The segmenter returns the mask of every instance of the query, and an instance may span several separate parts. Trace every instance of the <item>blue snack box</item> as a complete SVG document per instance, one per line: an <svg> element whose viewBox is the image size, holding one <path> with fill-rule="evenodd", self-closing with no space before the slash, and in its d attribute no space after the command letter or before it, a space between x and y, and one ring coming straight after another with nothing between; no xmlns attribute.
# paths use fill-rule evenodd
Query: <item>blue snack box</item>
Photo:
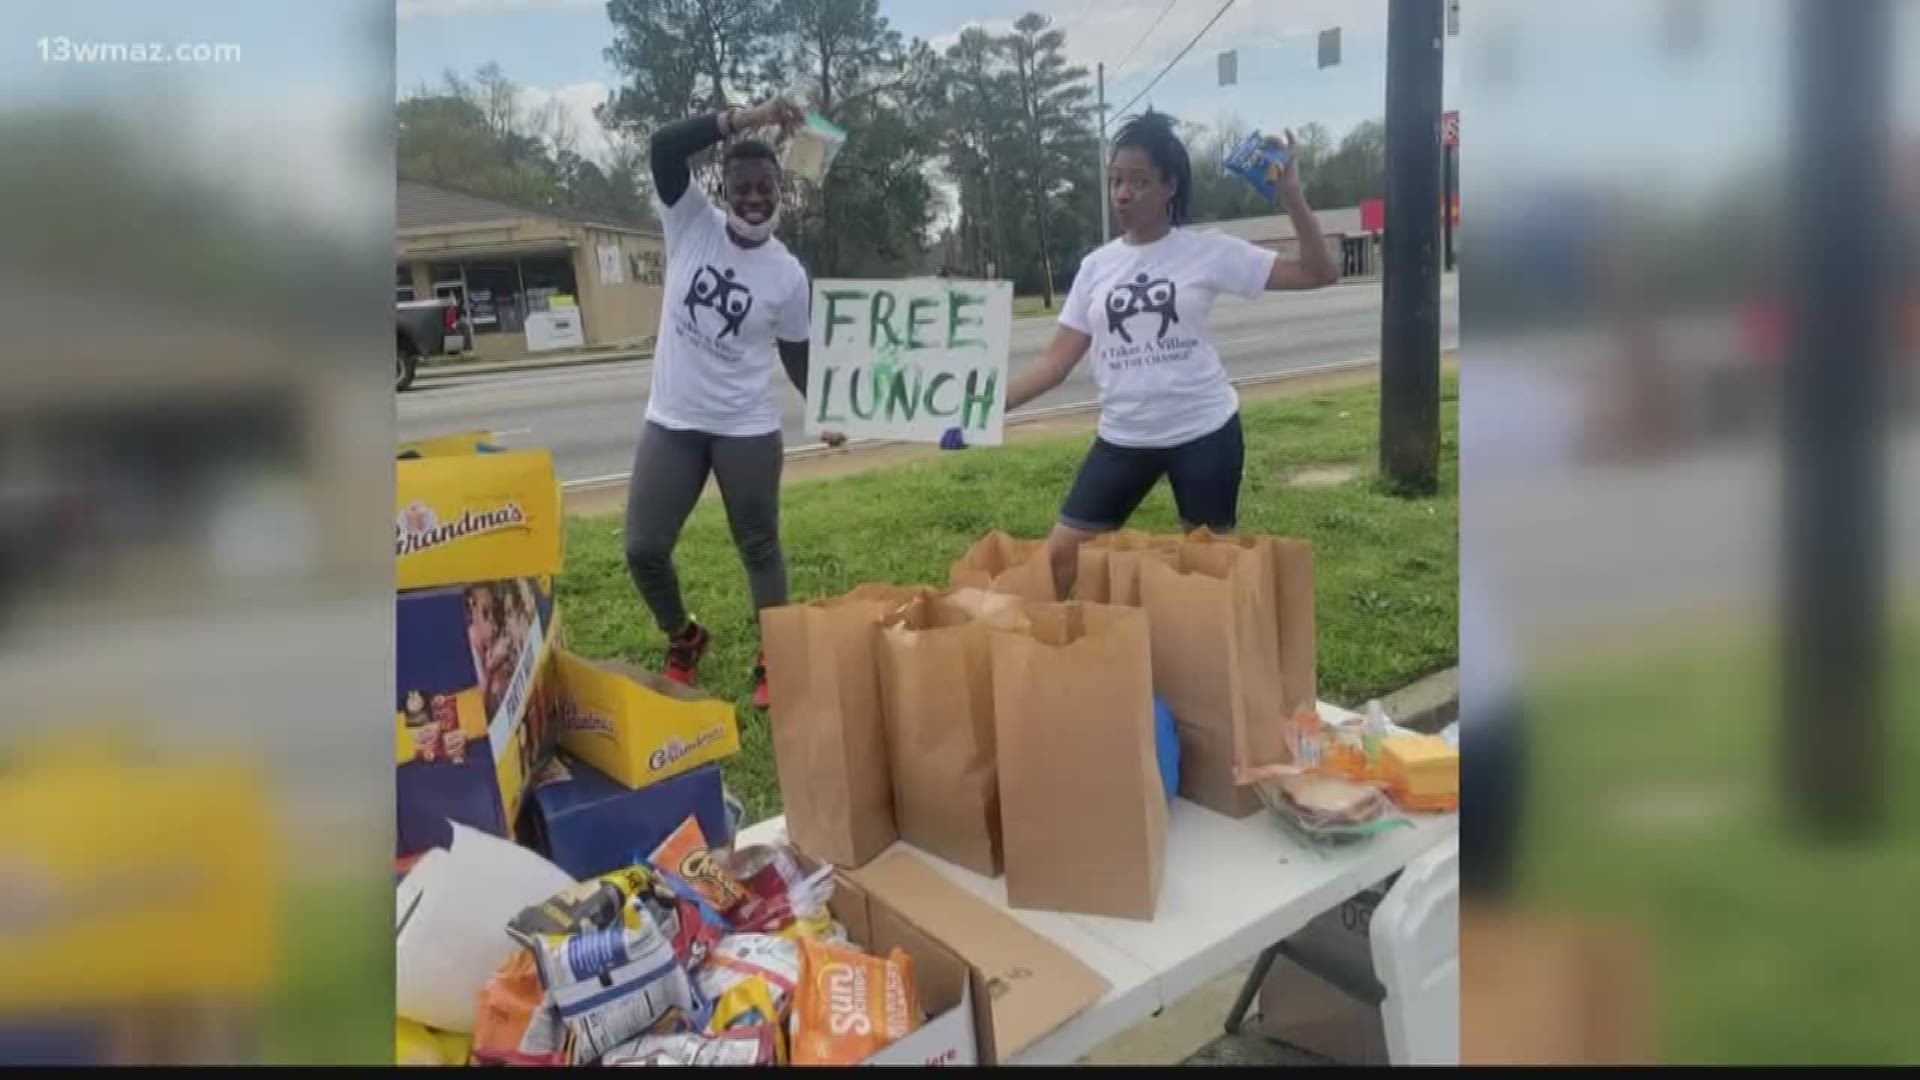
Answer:
<svg viewBox="0 0 1920 1080"><path fill-rule="evenodd" d="M1223 167L1244 179L1269 201L1279 200L1283 173L1291 161L1290 155L1282 148L1266 145L1266 137L1256 129L1239 142L1223 159Z"/></svg>
<svg viewBox="0 0 1920 1080"><path fill-rule="evenodd" d="M576 879L584 880L646 862L652 851L690 816L696 819L712 850L724 849L732 842L733 828L719 765L708 765L637 790L629 788L563 752L541 767L535 779L527 822L527 842Z"/></svg>

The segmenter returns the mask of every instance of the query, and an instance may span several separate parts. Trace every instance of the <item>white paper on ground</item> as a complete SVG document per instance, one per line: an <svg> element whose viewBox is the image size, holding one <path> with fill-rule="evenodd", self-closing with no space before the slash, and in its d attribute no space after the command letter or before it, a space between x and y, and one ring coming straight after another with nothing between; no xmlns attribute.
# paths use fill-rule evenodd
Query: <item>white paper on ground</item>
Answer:
<svg viewBox="0 0 1920 1080"><path fill-rule="evenodd" d="M433 849L420 859L398 886L396 920L396 1010L399 1015L432 1028L455 1033L472 1033L477 997L487 981L519 947L506 933L507 922L525 908L542 902L575 883L573 878L539 855L512 842L454 823L451 849Z"/></svg>

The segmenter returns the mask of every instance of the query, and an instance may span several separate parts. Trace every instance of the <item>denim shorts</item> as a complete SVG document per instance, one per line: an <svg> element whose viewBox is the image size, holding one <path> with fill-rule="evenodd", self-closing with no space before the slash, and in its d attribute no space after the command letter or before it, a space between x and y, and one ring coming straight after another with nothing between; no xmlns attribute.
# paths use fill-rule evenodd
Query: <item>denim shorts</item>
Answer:
<svg viewBox="0 0 1920 1080"><path fill-rule="evenodd" d="M1244 461L1244 435L1238 413L1218 430L1179 446L1147 449L1118 446L1096 437L1060 510L1060 524L1093 534L1121 529L1163 475L1168 479L1183 527L1189 531L1203 526L1220 533L1236 528L1238 499Z"/></svg>

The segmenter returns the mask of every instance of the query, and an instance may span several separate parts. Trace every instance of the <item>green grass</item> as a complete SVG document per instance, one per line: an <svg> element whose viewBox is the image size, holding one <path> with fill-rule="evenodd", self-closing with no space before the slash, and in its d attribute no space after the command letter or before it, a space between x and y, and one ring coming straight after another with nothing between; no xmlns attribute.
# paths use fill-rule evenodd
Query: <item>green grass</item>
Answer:
<svg viewBox="0 0 1920 1080"><path fill-rule="evenodd" d="M1051 314L1057 312L1064 297L1056 295L1053 306L1048 306L1040 296L1018 296L1012 302L1011 312L1013 319Z"/></svg>
<svg viewBox="0 0 1920 1080"><path fill-rule="evenodd" d="M1890 797L1885 833L1845 845L1807 840L1784 824L1774 661L1759 645L1590 667L1548 678L1532 693L1522 894L1532 907L1606 914L1645 935L1653 962L1660 1061L1675 1063L1872 1063L1920 1058L1920 1030L1912 1022L1920 990L1920 938L1911 931L1920 886L1920 789L1907 782L1920 761L1920 627L1908 627L1890 653L1889 747L1881 760L1858 762L1858 771L1882 770ZM1637 820L1628 810L1679 799L1680 811L1657 821Z"/></svg>
<svg viewBox="0 0 1920 1080"><path fill-rule="evenodd" d="M1404 500L1383 493L1370 472L1377 440L1377 390L1368 387L1248 405L1244 413L1248 447L1242 502L1242 530L1309 539L1315 552L1320 697L1342 703L1358 703L1455 662L1457 645L1457 488L1455 379L1443 383L1442 491L1434 499ZM864 581L944 585L949 565L979 536L995 527L1019 536L1045 536L1088 443L1087 435L1013 448L976 448L887 471L790 485L783 496L783 541L795 600L837 595ZM754 820L779 812L779 799L766 721L747 701L758 632L720 503L709 498L694 512L675 555L688 607L714 631L714 646L701 672L708 690L741 704L743 749L725 765L728 782ZM622 657L658 670L665 644L626 574L618 518L570 520L567 563L557 590L571 647L590 658ZM1329 487L1291 488L1284 481L1301 467L1359 466L1359 478ZM1161 484L1131 524L1170 533L1179 527L1169 493Z"/></svg>

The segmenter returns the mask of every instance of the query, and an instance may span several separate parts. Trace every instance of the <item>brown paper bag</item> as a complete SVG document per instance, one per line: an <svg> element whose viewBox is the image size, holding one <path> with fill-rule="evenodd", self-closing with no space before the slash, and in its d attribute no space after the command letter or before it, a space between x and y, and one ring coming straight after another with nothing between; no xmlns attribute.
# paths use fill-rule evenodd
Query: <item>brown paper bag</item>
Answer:
<svg viewBox="0 0 1920 1080"><path fill-rule="evenodd" d="M776 765L790 838L800 848L843 867L859 867L897 840L878 674L877 627L890 611L913 598L917 590L864 585L845 597L764 610L761 619L769 693L769 718Z"/></svg>
<svg viewBox="0 0 1920 1080"><path fill-rule="evenodd" d="M882 704L891 769L895 818L901 838L935 855L989 877L999 876L1002 861L998 782L995 757L990 630L981 619L983 592L956 599L930 590L892 612L882 626L879 639Z"/></svg>
<svg viewBox="0 0 1920 1080"><path fill-rule="evenodd" d="M997 529L975 542L962 557L950 566L949 583L952 588L974 588L1018 596L1040 602L1050 602L1056 599L1053 576L1045 541L1017 539Z"/></svg>
<svg viewBox="0 0 1920 1080"><path fill-rule="evenodd" d="M1155 690L1174 715L1181 745L1181 795L1213 810L1239 819L1255 812L1260 805L1251 788L1239 787L1234 778L1235 767L1287 762L1284 697L1278 660L1276 599L1270 559L1259 550L1226 543L1183 543L1175 565L1148 559L1141 568L1142 603L1150 622Z"/></svg>
<svg viewBox="0 0 1920 1080"><path fill-rule="evenodd" d="M993 627L992 644L995 725L1008 904L1019 907L1151 920L1163 874L1167 805L1159 777L1153 730L1151 649L1145 613L1137 609L1072 603L1025 605L1025 626L1006 620Z"/></svg>
<svg viewBox="0 0 1920 1080"><path fill-rule="evenodd" d="M1182 538L1176 536L1159 536L1136 530L1121 530L1098 536L1084 543L1079 550L1076 596L1084 602L1139 606L1139 564L1144 557L1171 559L1177 551Z"/></svg>
<svg viewBox="0 0 1920 1080"><path fill-rule="evenodd" d="M1252 552L1262 561L1259 573L1271 576L1277 657L1281 678L1284 711L1290 716L1302 707L1314 707L1317 702L1317 656L1311 545L1304 540L1250 535L1219 536L1202 527L1187 539L1189 544L1221 544Z"/></svg>

